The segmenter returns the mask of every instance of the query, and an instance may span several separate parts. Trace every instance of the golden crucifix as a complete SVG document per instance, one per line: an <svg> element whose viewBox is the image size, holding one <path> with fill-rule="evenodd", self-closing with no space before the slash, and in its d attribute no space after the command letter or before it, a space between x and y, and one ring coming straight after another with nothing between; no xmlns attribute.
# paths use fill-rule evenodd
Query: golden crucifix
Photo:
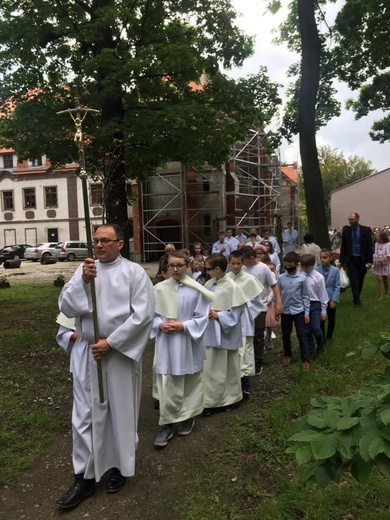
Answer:
<svg viewBox="0 0 390 520"><path fill-rule="evenodd" d="M87 176L85 164L84 145L83 133L82 128L82 124L88 114L99 114L101 111L81 106L78 97L77 87L73 87L76 108L64 110L56 113L59 115L64 114L69 114L75 125L76 129L74 139L79 151L80 178L82 183L82 187L84 207L85 226L89 257L93 258L93 249L90 220L87 181ZM95 281L93 277L90 281L91 295L93 310L94 335L95 343L100 339L99 331L97 305L95 285ZM104 402L103 378L101 360L96 360L97 368L100 404Z"/></svg>

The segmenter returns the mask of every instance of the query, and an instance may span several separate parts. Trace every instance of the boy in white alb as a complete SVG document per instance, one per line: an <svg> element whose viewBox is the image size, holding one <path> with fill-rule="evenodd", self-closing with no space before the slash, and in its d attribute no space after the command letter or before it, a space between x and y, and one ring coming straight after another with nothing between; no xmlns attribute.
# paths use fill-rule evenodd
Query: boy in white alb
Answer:
<svg viewBox="0 0 390 520"><path fill-rule="evenodd" d="M190 264L189 256L183 251L177 251L169 257L168 267L172 277L154 287L156 307L151 337L156 338L155 363L160 414L159 423L162 427L154 442L155 446L164 447L173 436L175 423L179 423L178 434L183 436L191 433L194 426L194 417L203 412L203 395L202 372L205 353L203 338L208 322L209 308L214 295L185 273Z"/></svg>
<svg viewBox="0 0 390 520"><path fill-rule="evenodd" d="M231 253L229 257L229 263L230 271L227 276L236 282L243 292L247 299L241 318L242 334L243 343L240 350L241 383L243 395L243 399L248 399L250 394L250 376L255 376L255 364L253 340L256 318L264 308L262 297L263 286L257 278L242 270L243 264L243 253L238 250Z"/></svg>
<svg viewBox="0 0 390 520"><path fill-rule="evenodd" d="M204 286L214 293L215 297L209 312L209 321L205 336L206 352L206 359L203 370L204 392L204 415L210 415L211 409L222 408L228 411L236 403L242 399L239 349L242 345L241 317L247 299L237 284L230 278L226 276L227 264L227 259L218 253L208 257L205 262L206 270L211 278Z"/></svg>

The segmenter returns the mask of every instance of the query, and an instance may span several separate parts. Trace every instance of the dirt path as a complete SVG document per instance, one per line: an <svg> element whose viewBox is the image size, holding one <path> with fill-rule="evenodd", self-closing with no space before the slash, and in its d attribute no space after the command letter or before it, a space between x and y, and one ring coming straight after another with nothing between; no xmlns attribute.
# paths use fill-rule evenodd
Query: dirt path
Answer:
<svg viewBox="0 0 390 520"><path fill-rule="evenodd" d="M155 449L153 445L154 438L158 430L158 412L153 408L151 370L153 350L148 348L143 358L144 374L139 430L140 442L137 454L137 465L135 478L130 478L125 488L119 493L114 495L105 494L105 481L100 482L96 495L82 502L76 509L66 512L58 511L54 502L69 486L72 482L71 447L71 435L69 430L59 436L36 461L33 467L20 478L16 485L4 487L1 492L0 518L5 520L52 519L65 517L69 519L93 518L101 520L127 519L138 520L160 520L164 518L174 520L182 518L180 498L190 490L192 480L189 471L195 466L207 463L207 455L210 449L216 448L222 430L228 427L235 414L245 413L245 404L230 413L217 414L206 418L198 417L193 433L187 437L175 436L164 449ZM254 389L257 394L262 383L260 379L256 378Z"/></svg>
<svg viewBox="0 0 390 520"><path fill-rule="evenodd" d="M235 414L245 413L245 404L230 413L222 413L206 418L198 417L193 433L187 437L175 436L163 450L154 449L153 441L158 430L158 412L153 408L152 389L152 365L153 351L149 347L143 356L143 384L139 428L140 443L137 453L136 477L130 479L125 487L120 493L113 495L106 494L104 480L99 484L97 492L94 496L82 502L76 509L66 512L59 511L55 504L56 499L71 485L73 477L71 458L71 449L72 443L70 430L62 433L35 462L34 466L21 476L16 485L3 487L0 492L0 519L8 520L53 519L65 517L69 519L93 518L101 520L131 519L136 520L160 520L164 518L171 520L181 519L181 497L191 490L192 480L191 469L206 463L209 450L216 449L222 430L228 427ZM48 265L23 261L20 269L5 270L10 284L24 282L34 283L53 280L57 274L63 273L67 281L78 266L77 262L64 262ZM142 264L148 274L154 275L156 271L156 264ZM257 377L253 385L256 393L264 395L259 389L264 383Z"/></svg>

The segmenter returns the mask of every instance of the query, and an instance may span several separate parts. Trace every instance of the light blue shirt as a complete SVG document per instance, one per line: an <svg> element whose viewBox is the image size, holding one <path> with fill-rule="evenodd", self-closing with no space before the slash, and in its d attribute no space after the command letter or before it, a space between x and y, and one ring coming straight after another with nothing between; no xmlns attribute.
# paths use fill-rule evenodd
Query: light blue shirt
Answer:
<svg viewBox="0 0 390 520"><path fill-rule="evenodd" d="M284 314L294 315L299 313L304 312L305 316L309 316L310 310L310 299L307 287L306 278L302 273L297 270L296 273L291 275L285 272L279 276L278 283L281 295L283 310Z"/></svg>

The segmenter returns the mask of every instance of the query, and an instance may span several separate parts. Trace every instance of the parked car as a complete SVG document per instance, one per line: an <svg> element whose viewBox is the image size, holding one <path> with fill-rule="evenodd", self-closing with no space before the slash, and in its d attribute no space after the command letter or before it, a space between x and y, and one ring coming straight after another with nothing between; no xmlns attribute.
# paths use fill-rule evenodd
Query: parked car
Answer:
<svg viewBox="0 0 390 520"><path fill-rule="evenodd" d="M67 241L63 242L59 242L54 249L54 256L60 261L68 260L69 261L73 261L77 259L84 259L88 257L88 248L86 242L72 241Z"/></svg>
<svg viewBox="0 0 390 520"><path fill-rule="evenodd" d="M29 260L36 261L40 260L43 258L52 256L54 252L54 249L58 242L53 242L51 243L43 243L25 249L24 254L24 258Z"/></svg>
<svg viewBox="0 0 390 520"><path fill-rule="evenodd" d="M33 247L27 244L21 244L17 245L11 245L3 247L0 251L0 266L4 261L14 259L15 257L19 257L20 259L24 258L24 253L26 248L31 247Z"/></svg>

